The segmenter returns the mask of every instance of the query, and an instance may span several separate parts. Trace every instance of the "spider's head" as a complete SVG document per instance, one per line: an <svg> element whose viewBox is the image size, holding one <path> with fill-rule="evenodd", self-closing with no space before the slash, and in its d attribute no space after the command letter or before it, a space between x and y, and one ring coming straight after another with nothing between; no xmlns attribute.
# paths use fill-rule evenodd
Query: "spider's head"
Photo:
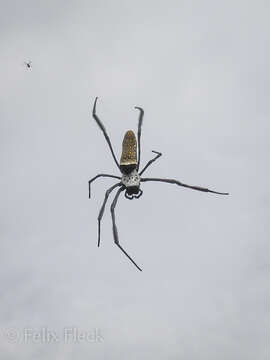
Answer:
<svg viewBox="0 0 270 360"><path fill-rule="evenodd" d="M121 182L124 186L126 190L125 193L125 197L129 199L137 198L141 196L142 192L140 189L140 177L136 169L135 169L128 174L126 174L124 173L122 177Z"/></svg>
<svg viewBox="0 0 270 360"><path fill-rule="evenodd" d="M142 195L143 191L138 187L140 186L129 186L131 187L127 187L125 193L125 197L131 200L135 198L139 198Z"/></svg>
<svg viewBox="0 0 270 360"><path fill-rule="evenodd" d="M138 194L140 189L139 188L138 186L130 186L126 188L126 191L128 195L133 195L134 193L134 195Z"/></svg>

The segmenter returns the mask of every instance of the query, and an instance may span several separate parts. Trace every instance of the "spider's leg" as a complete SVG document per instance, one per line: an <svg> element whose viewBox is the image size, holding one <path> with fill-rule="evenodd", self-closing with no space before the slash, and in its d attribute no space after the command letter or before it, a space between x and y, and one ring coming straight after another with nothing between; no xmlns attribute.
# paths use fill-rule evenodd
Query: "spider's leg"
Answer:
<svg viewBox="0 0 270 360"><path fill-rule="evenodd" d="M141 181L144 182L151 181L155 181L169 183L174 184L188 188L204 192L209 192L222 195L229 195L229 193L226 193L214 191L207 188L197 186L193 186L182 183L180 181L173 179L152 178L141 178Z"/></svg>
<svg viewBox="0 0 270 360"><path fill-rule="evenodd" d="M88 181L89 191L89 199L91 196L91 183L95 180L100 177L109 177L119 179L121 179L121 177L113 175L107 174L99 174L97 175L93 178Z"/></svg>
<svg viewBox="0 0 270 360"><path fill-rule="evenodd" d="M114 241L115 243L119 248L129 259L141 272L142 270L135 262L127 253L122 247L119 243L118 233L116 224L115 219L115 207L118 200L120 193L126 188L122 187L117 191L117 192L111 206L111 212L113 227L113 231Z"/></svg>
<svg viewBox="0 0 270 360"><path fill-rule="evenodd" d="M110 194L115 188L121 185L121 182L116 184L111 187L106 191L104 200L98 216L98 248L100 245L100 230L101 222L104 212L107 201Z"/></svg>
<svg viewBox="0 0 270 360"><path fill-rule="evenodd" d="M140 175L142 175L145 170L156 160L163 155L162 154L162 153L155 151L151 151L156 154L157 154L154 158L150 160L139 174Z"/></svg>
<svg viewBox="0 0 270 360"><path fill-rule="evenodd" d="M135 107L136 110L137 108L140 112L138 124L137 141L138 139L138 155L137 172L139 169L140 164L141 150L141 145L140 141L141 137L141 130L143 121L144 111L143 109L139 107Z"/></svg>
<svg viewBox="0 0 270 360"><path fill-rule="evenodd" d="M119 169L120 169L120 167L115 155L111 144L110 139L103 124L100 120L96 114L96 106L97 100L98 98L96 97L93 108L92 115L93 117L96 121L98 125L102 131L109 146L113 157L116 164Z"/></svg>

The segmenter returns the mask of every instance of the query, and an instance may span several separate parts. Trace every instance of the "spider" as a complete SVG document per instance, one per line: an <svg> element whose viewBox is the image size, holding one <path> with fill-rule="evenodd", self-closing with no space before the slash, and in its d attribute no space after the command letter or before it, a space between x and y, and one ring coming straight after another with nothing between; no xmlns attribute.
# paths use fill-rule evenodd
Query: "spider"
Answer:
<svg viewBox="0 0 270 360"><path fill-rule="evenodd" d="M139 115L137 136L137 141L133 130L128 130L125 134L122 145L122 155L120 161L120 165L117 160L111 144L110 139L103 124L96 113L97 96L93 105L92 115L100 129L101 129L109 146L113 158L116 165L123 176L119 176L108 174L99 174L89 180L88 184L89 188L89 199L91 196L91 183L99 177L108 177L120 180L106 191L104 200L98 216L98 248L100 245L100 234L101 222L109 196L114 189L119 188L117 191L110 208L112 220L114 242L118 247L136 267L138 270L143 271L142 270L120 244L118 234L115 218L115 208L121 192L125 191L125 197L130 200L140 198L143 192L140 188L140 183L151 181L163 182L177 185L199 191L223 195L228 195L228 193L218 192L202 187L188 185L174 179L152 178L142 178L141 176L150 165L160 157L163 155L157 151L151 151L157 155L153 158L139 171L141 154L141 131L144 113L144 110L140 107L135 107L135 109L139 110ZM137 157L137 142L138 141L138 160Z"/></svg>

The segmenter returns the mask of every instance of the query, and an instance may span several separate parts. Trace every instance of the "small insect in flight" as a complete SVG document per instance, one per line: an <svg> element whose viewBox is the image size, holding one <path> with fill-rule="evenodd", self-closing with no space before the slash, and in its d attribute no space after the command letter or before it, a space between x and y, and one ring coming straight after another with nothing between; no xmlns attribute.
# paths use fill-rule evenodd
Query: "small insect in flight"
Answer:
<svg viewBox="0 0 270 360"><path fill-rule="evenodd" d="M98 216L98 248L100 245L100 234L101 222L110 193L115 189L119 187L110 207L112 220L114 242L118 247L141 272L142 270L127 252L122 247L119 242L118 232L115 219L115 208L120 195L124 190L125 197L130 200L135 198L138 199L144 193L140 188L141 182L149 182L153 181L174 184L187 188L199 191L212 193L222 195L228 195L228 193L218 192L202 187L188 185L174 179L152 178L145 178L141 177L147 168L163 154L157 151L152 151L155 155L140 171L141 145L141 130L143 121L144 111L141 107L134 107L139 111L139 115L137 137L137 141L134 133L131 129L127 131L124 137L122 145L122 155L120 161L120 165L117 160L111 144L110 139L103 124L96 113L97 98L96 98L93 106L92 115L100 129L101 129L109 146L113 158L116 165L120 171L122 176L118 176L109 174L99 174L89 180L88 184L89 188L89 199L91 196L91 183L99 177L108 177L120 180L106 191L104 200ZM138 154L137 151L137 144L138 146Z"/></svg>
<svg viewBox="0 0 270 360"><path fill-rule="evenodd" d="M30 69L32 68L32 61L28 61L28 62L25 61L24 63L27 68Z"/></svg>

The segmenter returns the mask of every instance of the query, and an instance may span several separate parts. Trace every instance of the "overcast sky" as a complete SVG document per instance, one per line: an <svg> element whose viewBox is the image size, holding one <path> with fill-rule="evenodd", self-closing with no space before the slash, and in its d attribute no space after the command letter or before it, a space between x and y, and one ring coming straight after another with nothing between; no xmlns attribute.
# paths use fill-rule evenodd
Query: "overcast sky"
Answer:
<svg viewBox="0 0 270 360"><path fill-rule="evenodd" d="M270 14L269 1L105 1L101 0L43 1L1 1L0 28L1 57L0 76L1 195L0 352L5 360L119 359L226 360L268 360L270 356L270 312L269 176ZM106 191L116 179L99 179L92 186L92 200L88 199L88 180L98 173L119 174L102 133L90 115L95 96L99 96L97 112L109 132L118 159L125 130L137 131L138 113L133 106L142 106L145 111L142 135L142 166L152 157L151 149L162 152L163 156L148 169L145 176L174 178L186 183L231 192L228 197L199 192L163 183L142 183L143 196L139 200L127 201L122 195L116 209L116 219L121 243L143 269L140 273L113 243L109 201L102 223L101 247L97 249L97 217ZM27 69L22 62L32 60L32 70Z"/></svg>

